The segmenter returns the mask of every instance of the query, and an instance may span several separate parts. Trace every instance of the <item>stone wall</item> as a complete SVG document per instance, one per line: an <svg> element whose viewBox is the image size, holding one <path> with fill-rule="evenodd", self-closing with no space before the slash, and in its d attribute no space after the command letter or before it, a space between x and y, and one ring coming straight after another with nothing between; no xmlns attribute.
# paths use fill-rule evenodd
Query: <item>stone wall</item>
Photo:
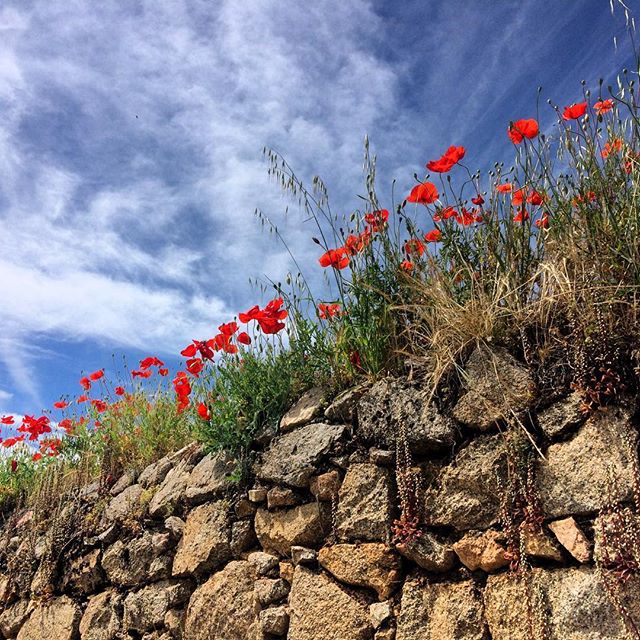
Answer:
<svg viewBox="0 0 640 640"><path fill-rule="evenodd" d="M580 411L580 400L572 394L544 406L525 367L504 351L474 352L466 366L465 382L446 407L436 408L419 382L387 379L328 399L322 390L311 390L282 420L280 432L258 455L250 487L242 487L231 478L236 464L223 454L206 455L196 443L137 472L127 473L110 486L92 484L47 509L19 511L7 516L0 539L0 637L22 640L171 640L245 640L283 638L294 640L583 640L637 638L640 613L637 571L640 565L639 487L636 456L635 401L630 398L587 416Z"/></svg>

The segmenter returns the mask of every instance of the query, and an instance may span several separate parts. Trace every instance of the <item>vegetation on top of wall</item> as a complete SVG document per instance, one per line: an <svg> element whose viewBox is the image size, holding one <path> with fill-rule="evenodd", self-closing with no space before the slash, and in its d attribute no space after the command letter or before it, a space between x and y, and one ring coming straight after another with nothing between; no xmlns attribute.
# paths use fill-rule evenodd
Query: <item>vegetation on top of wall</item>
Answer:
<svg viewBox="0 0 640 640"><path fill-rule="evenodd" d="M567 106L550 105L557 117L555 125L541 132L538 119L517 112L505 126L505 142L513 145L514 163L508 170L501 162L484 174L472 171L465 146L427 150L426 172L400 202L380 203L375 190L375 159L365 144L365 211L339 217L331 212L326 188L318 177L308 190L281 156L265 149L270 174L292 195L315 225L313 241L318 245L318 269L324 270L326 285L320 298L301 271L274 287L273 297L263 306L257 305L222 324L213 337L200 337L182 350L184 368L172 374L155 355L144 359L124 383L113 385L101 369L79 379L80 393L62 399L45 415L16 421L14 416L0 416L5 453L0 464L0 502L8 504L36 489L51 472L71 478L79 468L85 477L112 477L128 466L140 467L195 438L211 449L226 449L247 464L256 436L276 428L282 413L305 388L319 384L341 389L363 378L376 378L413 369L426 375L436 396L443 376L450 377L473 346L483 342L501 343L518 352L534 371L542 398L573 388L581 393L585 412L602 405L636 382L639 365L638 289L640 284L640 122L635 82L625 69L614 87L585 88L568 97Z"/></svg>

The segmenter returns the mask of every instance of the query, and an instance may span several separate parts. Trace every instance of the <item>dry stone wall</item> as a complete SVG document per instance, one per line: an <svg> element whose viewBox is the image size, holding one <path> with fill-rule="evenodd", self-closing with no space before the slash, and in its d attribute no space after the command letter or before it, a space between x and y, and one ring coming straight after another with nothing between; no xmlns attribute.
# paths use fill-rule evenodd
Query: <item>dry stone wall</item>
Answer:
<svg viewBox="0 0 640 640"><path fill-rule="evenodd" d="M462 388L448 407L437 409L419 382L391 379L351 389L334 399L314 388L283 418L281 432L258 454L249 487L233 482L234 461L223 453L207 454L195 443L137 473L131 470L109 486L93 483L44 511L23 510L7 515L0 536L0 637L24 640L265 640L283 638L294 640L582 640L639 638L640 612L640 489L635 440L637 436L635 399L627 398L589 415L581 414L579 398L571 394L545 407L536 396L527 368L506 352L479 350L471 356Z"/></svg>

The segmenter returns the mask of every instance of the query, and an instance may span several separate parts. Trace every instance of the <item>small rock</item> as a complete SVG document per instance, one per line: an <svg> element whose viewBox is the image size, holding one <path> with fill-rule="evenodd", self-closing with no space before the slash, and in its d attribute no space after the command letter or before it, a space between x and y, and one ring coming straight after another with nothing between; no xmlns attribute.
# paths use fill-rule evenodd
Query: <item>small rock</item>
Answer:
<svg viewBox="0 0 640 640"><path fill-rule="evenodd" d="M270 489L267 494L267 507L270 509L279 507L292 506L298 503L298 499L295 493L290 489L277 486Z"/></svg>
<svg viewBox="0 0 640 640"><path fill-rule="evenodd" d="M231 526L231 538L230 545L232 554L236 557L245 551L256 545L257 539L253 526L253 521L249 520L243 520L241 521L233 522Z"/></svg>
<svg viewBox="0 0 640 640"><path fill-rule="evenodd" d="M162 482L169 470L173 467L173 463L168 455L149 465L143 470L138 479L139 484L144 488L149 488Z"/></svg>
<svg viewBox="0 0 640 640"><path fill-rule="evenodd" d="M346 544L338 544L320 549L318 556L319 563L336 578L340 581L350 585L364 587L375 590L380 600L386 600L393 592L401 582L401 567L400 558L388 547L384 544L378 543L365 543L360 545Z"/></svg>
<svg viewBox="0 0 640 640"><path fill-rule="evenodd" d="M573 517L569 517L551 522L548 526L562 546L578 561L582 563L588 563L591 559L591 545L583 532Z"/></svg>
<svg viewBox="0 0 640 640"><path fill-rule="evenodd" d="M173 608L167 611L164 618L164 624L165 626L171 634L171 638L181 637L181 631L184 620L185 610Z"/></svg>
<svg viewBox="0 0 640 640"><path fill-rule="evenodd" d="M62 580L62 591L71 591L85 595L94 593L101 587L104 582L105 576L101 566L100 559L101 553L99 549L94 549L89 553L74 559L66 565Z"/></svg>
<svg viewBox="0 0 640 640"><path fill-rule="evenodd" d="M135 586L148 581L161 580L170 577L172 558L168 555L158 555L158 547L154 543L153 534L147 533L142 536L127 542L118 540L104 552L102 560L102 567L111 583L120 586Z"/></svg>
<svg viewBox="0 0 640 640"><path fill-rule="evenodd" d="M335 470L331 471L311 478L309 487L311 492L316 498L317 500L329 502L337 498L340 485L340 478L339 473Z"/></svg>
<svg viewBox="0 0 640 640"><path fill-rule="evenodd" d="M570 395L546 408L538 413L538 423L542 431L548 438L553 439L578 426L585 420L585 414L581 411L582 401L581 395L575 392Z"/></svg>
<svg viewBox="0 0 640 640"><path fill-rule="evenodd" d="M293 565L296 566L299 564L315 564L318 558L318 554L315 550L300 546L291 546L291 557Z"/></svg>
<svg viewBox="0 0 640 640"><path fill-rule="evenodd" d="M382 629L377 630L374 637L374 640L396 640L396 629L391 627L390 628Z"/></svg>
<svg viewBox="0 0 640 640"><path fill-rule="evenodd" d="M18 601L2 610L0 614L0 632L3 638L14 638L18 633L20 629L29 616L33 608L33 604L27 599L23 599Z"/></svg>
<svg viewBox="0 0 640 640"><path fill-rule="evenodd" d="M260 480L287 485L298 488L304 488L308 486L311 476L316 473L317 466L325 456L331 453L348 431L346 425L333 425L321 423L314 423L297 429L276 438L272 442L268 450L264 453L262 463L256 467L256 475Z"/></svg>
<svg viewBox="0 0 640 640"><path fill-rule="evenodd" d="M524 544L524 551L528 556L544 560L559 562L563 562L564 559L558 545L543 531L532 531L527 528L523 530Z"/></svg>
<svg viewBox="0 0 640 640"><path fill-rule="evenodd" d="M176 516L169 516L165 521L164 525L166 530L177 540L181 538L183 534L185 523L182 519Z"/></svg>
<svg viewBox="0 0 640 640"><path fill-rule="evenodd" d="M124 601L124 619L123 626L127 631L147 632L162 626L168 610L184 603L189 599L190 591L185 583L169 581L164 581L149 585L136 592L129 592Z"/></svg>
<svg viewBox="0 0 640 640"><path fill-rule="evenodd" d="M128 487L111 499L105 510L104 516L107 521L112 522L138 518L142 512L141 500L144 490L140 484L136 484Z"/></svg>
<svg viewBox="0 0 640 640"><path fill-rule="evenodd" d="M185 493L193 466L188 461L183 460L170 470L149 503L149 513L152 518L165 517L173 515L176 508L183 498Z"/></svg>
<svg viewBox="0 0 640 640"><path fill-rule="evenodd" d="M110 495L115 497L127 488L131 486L135 483L136 479L136 473L133 471L127 471L116 481L109 491Z"/></svg>
<svg viewBox="0 0 640 640"><path fill-rule="evenodd" d="M121 612L122 598L116 591L108 590L90 598L79 625L80 637L84 640L115 640L122 626Z"/></svg>
<svg viewBox="0 0 640 640"><path fill-rule="evenodd" d="M255 583L254 588L259 601L262 606L265 607L287 597L289 590L289 584L284 580L280 578L276 579L260 578Z"/></svg>
<svg viewBox="0 0 640 640"><path fill-rule="evenodd" d="M356 415L357 405L359 400L369 387L369 384L362 384L346 390L338 395L326 409L324 415L329 421L350 423L354 421Z"/></svg>
<svg viewBox="0 0 640 640"><path fill-rule="evenodd" d="M437 573L443 573L450 570L453 566L455 562L455 554L450 546L441 542L436 536L429 532L423 532L420 536L414 539L396 545L396 549L401 555L414 562L419 566L429 571Z"/></svg>
<svg viewBox="0 0 640 640"><path fill-rule="evenodd" d="M286 561L281 561L279 564L279 573L280 577L290 583L293 581L294 571L295 568L292 562Z"/></svg>
<svg viewBox="0 0 640 640"><path fill-rule="evenodd" d="M280 422L280 429L283 433L310 422L320 415L321 415L325 400L326 394L326 390L319 387L315 387L308 390L282 418Z"/></svg>
<svg viewBox="0 0 640 640"><path fill-rule="evenodd" d="M192 470L187 482L185 490L186 500L191 503L201 503L224 494L232 484L230 478L236 468L237 463L230 455L223 452L207 454Z"/></svg>
<svg viewBox="0 0 640 640"><path fill-rule="evenodd" d="M267 489L263 488L259 488L255 489L248 490L248 500L253 503L261 503L266 501L267 497Z"/></svg>
<svg viewBox="0 0 640 640"><path fill-rule="evenodd" d="M247 557L247 561L254 566L258 576L265 576L271 574L279 565L279 560L277 556L261 551L251 552Z"/></svg>
<svg viewBox="0 0 640 640"><path fill-rule="evenodd" d="M369 458L372 463L377 465L384 466L393 466L395 459L395 454L393 451L375 448L371 448L369 451Z"/></svg>
<svg viewBox="0 0 640 640"><path fill-rule="evenodd" d="M387 601L379 602L371 604L369 608L369 612L371 623L374 629L380 628L385 622L393 617L393 607L391 601Z"/></svg>
<svg viewBox="0 0 640 640"><path fill-rule="evenodd" d="M299 546L316 547L321 545L325 537L330 532L330 514L321 506L325 503L309 503L300 506L274 512L270 512L265 509L258 509L255 519L255 530L261 545L266 551L274 551L282 556L290 556L291 546Z"/></svg>
<svg viewBox="0 0 640 640"><path fill-rule="evenodd" d="M286 635L289 627L289 614L286 606L280 606L266 609L260 612L260 621L262 632L268 634L280 637Z"/></svg>
<svg viewBox="0 0 640 640"><path fill-rule="evenodd" d="M240 498L234 505L234 509L235 515L239 518L251 517L255 515L256 508L254 504L247 498Z"/></svg>
<svg viewBox="0 0 640 640"><path fill-rule="evenodd" d="M508 565L509 561L506 546L505 534L492 530L477 532L472 531L466 534L458 541L452 545L453 549L462 563L471 571L481 569L486 572L493 572Z"/></svg>
<svg viewBox="0 0 640 640"><path fill-rule="evenodd" d="M514 412L519 413L530 407L534 398L534 383L526 367L520 363L504 349L500 348L477 347L470 356L465 366L464 383L466 390L459 399L453 409L453 417L466 426L483 431L488 429Z"/></svg>

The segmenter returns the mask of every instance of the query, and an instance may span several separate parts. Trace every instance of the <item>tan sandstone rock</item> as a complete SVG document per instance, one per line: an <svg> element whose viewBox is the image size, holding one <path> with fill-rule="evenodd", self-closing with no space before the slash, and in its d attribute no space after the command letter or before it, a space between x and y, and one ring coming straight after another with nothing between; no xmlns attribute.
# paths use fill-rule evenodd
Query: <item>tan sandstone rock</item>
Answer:
<svg viewBox="0 0 640 640"><path fill-rule="evenodd" d="M122 596L112 590L108 590L95 596L90 599L80 622L79 629L82 640L116 640L122 627L122 621L120 613L122 600Z"/></svg>
<svg viewBox="0 0 640 640"><path fill-rule="evenodd" d="M591 557L591 544L573 517L569 517L564 519L554 521L549 524L549 528L554 534L562 546L577 560L582 563L586 563L590 561Z"/></svg>
<svg viewBox="0 0 640 640"><path fill-rule="evenodd" d="M502 568L509 564L506 547L506 540L503 533L492 530L482 532L470 532L466 534L458 541L452 545L461 562L471 571L481 569L486 572L492 572Z"/></svg>
<svg viewBox="0 0 640 640"><path fill-rule="evenodd" d="M318 503L308 503L301 506L275 512L270 512L265 509L258 509L255 519L255 528L256 534L262 546L266 551L275 552L283 556L290 556L291 545L313 547L319 547L330 530L329 513Z"/></svg>
<svg viewBox="0 0 640 640"><path fill-rule="evenodd" d="M336 518L336 528L338 536L341 540L389 541L392 515L392 495L391 476L389 470L370 463L351 464L346 474L339 492L339 500Z"/></svg>
<svg viewBox="0 0 640 640"><path fill-rule="evenodd" d="M282 418L280 424L280 428L281 432L285 432L308 423L321 415L324 406L327 390L320 387L314 387L305 392L301 397Z"/></svg>
<svg viewBox="0 0 640 640"><path fill-rule="evenodd" d="M383 543L364 543L359 545L353 544L338 544L320 549L318 556L319 563L336 578L340 581L350 585L370 588L376 591L380 600L387 600L399 585L401 580L401 565L399 556Z"/></svg>
<svg viewBox="0 0 640 640"><path fill-rule="evenodd" d="M217 638L228 640L261 640L261 632L259 618L260 604L254 590L254 584L257 576L253 565L245 561L232 561L223 569L215 574L195 591L190 600L186 616L183 640L210 640Z"/></svg>
<svg viewBox="0 0 640 640"><path fill-rule="evenodd" d="M61 596L42 603L34 608L31 614L20 630L17 637L18 640L60 640L76 640L81 616L80 607L71 599L66 596Z"/></svg>
<svg viewBox="0 0 640 640"><path fill-rule="evenodd" d="M188 515L183 533L174 559L172 572L173 576L199 575L216 569L231 558L231 532L228 514L228 504L224 501L217 501L194 508Z"/></svg>
<svg viewBox="0 0 640 640"><path fill-rule="evenodd" d="M418 578L406 580L403 587L399 619L398 617L396 640L486 640L486 628L483 616L483 606L480 594L471 580L457 583L430 583Z"/></svg>
<svg viewBox="0 0 640 640"><path fill-rule="evenodd" d="M317 574L302 566L297 566L295 572L290 597L290 622L288 640L348 640L369 640L373 633L369 618L369 607L342 589L326 575Z"/></svg>

